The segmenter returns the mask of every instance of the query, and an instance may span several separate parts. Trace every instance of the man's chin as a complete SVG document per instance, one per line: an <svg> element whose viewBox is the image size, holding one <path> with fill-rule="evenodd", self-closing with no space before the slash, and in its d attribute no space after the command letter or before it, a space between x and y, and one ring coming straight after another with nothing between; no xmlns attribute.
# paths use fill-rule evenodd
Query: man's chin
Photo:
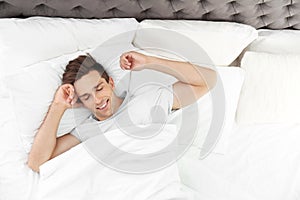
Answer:
<svg viewBox="0 0 300 200"><path fill-rule="evenodd" d="M112 114L102 115L100 115L96 113L94 113L94 115L98 120L102 121L112 116Z"/></svg>

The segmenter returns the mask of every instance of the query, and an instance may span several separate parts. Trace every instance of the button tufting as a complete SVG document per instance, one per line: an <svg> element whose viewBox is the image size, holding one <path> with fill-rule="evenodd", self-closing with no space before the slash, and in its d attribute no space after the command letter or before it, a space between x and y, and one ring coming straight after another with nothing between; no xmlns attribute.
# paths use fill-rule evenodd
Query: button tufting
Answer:
<svg viewBox="0 0 300 200"><path fill-rule="evenodd" d="M80 5L74 7L70 10L78 10L85 9Z"/></svg>
<svg viewBox="0 0 300 200"><path fill-rule="evenodd" d="M113 7L109 9L106 11L110 11L109 12L118 10L118 8L117 7Z"/></svg>
<svg viewBox="0 0 300 200"><path fill-rule="evenodd" d="M141 13L145 13L149 11L150 11L151 8L147 8L147 9L141 11Z"/></svg>
<svg viewBox="0 0 300 200"><path fill-rule="evenodd" d="M46 9L50 9L55 10L49 6L42 3L43 4L38 4L37 7L36 5L34 9L39 10Z"/></svg>
<svg viewBox="0 0 300 200"><path fill-rule="evenodd" d="M174 12L175 13L179 13L183 12L183 9L180 9Z"/></svg>
<svg viewBox="0 0 300 200"><path fill-rule="evenodd" d="M4 1L0 1L0 9L4 9L3 10L7 9L12 5Z"/></svg>

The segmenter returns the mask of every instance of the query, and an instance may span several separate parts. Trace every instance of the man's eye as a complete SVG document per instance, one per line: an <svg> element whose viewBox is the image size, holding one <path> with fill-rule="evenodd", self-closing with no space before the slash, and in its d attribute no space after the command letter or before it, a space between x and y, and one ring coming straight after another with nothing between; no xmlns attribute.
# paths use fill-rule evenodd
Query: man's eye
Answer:
<svg viewBox="0 0 300 200"><path fill-rule="evenodd" d="M89 96L88 95L87 97L83 99L86 101L89 99Z"/></svg>
<svg viewBox="0 0 300 200"><path fill-rule="evenodd" d="M96 90L96 91L100 91L104 88L99 88L97 89Z"/></svg>

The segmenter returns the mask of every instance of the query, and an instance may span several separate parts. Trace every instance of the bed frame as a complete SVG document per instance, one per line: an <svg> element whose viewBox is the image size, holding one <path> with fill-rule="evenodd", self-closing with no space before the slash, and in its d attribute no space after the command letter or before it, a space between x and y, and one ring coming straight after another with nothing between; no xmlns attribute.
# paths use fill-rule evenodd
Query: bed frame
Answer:
<svg viewBox="0 0 300 200"><path fill-rule="evenodd" d="M133 17L140 21L144 19L185 19L219 21L229 21L242 23L250 25L256 28L281 29L300 29L300 0L4 0L0 0L0 18L13 18L11 17L24 18L34 16L62 17L75 18L122 18Z"/></svg>

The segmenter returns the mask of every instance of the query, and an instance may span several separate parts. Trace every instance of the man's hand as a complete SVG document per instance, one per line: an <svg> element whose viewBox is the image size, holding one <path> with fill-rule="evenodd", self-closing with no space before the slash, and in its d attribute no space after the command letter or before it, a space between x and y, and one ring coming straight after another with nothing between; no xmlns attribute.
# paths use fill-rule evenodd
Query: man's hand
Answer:
<svg viewBox="0 0 300 200"><path fill-rule="evenodd" d="M123 53L120 57L120 67L124 70L129 70L138 71L143 69L143 65L147 64L149 59L149 56L133 51L128 51L130 52Z"/></svg>
<svg viewBox="0 0 300 200"><path fill-rule="evenodd" d="M78 98L75 92L74 86L70 84L62 84L57 90L55 94L53 102L54 104L62 106L65 110L66 109L73 107L80 107L82 104L76 102Z"/></svg>

